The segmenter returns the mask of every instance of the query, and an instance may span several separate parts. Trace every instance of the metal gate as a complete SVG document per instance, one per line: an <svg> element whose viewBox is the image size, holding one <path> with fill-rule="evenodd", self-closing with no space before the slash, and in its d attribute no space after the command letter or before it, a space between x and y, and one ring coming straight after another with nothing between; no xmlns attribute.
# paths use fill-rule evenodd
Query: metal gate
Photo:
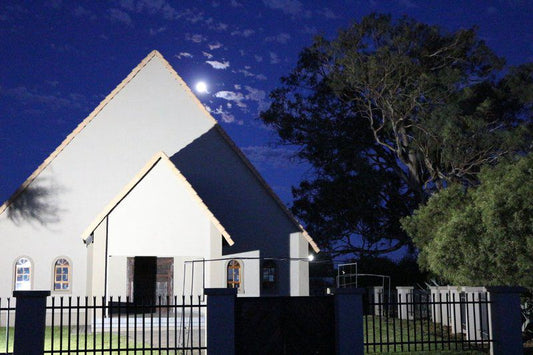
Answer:
<svg viewBox="0 0 533 355"><path fill-rule="evenodd" d="M329 296L320 297L284 297L236 298L236 331L235 338L237 354L330 354L335 353L334 297Z"/></svg>

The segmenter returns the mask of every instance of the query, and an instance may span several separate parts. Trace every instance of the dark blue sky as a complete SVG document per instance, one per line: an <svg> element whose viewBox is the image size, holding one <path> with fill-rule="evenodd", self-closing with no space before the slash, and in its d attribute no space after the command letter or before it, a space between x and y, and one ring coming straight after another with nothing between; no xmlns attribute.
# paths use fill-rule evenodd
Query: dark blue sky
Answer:
<svg viewBox="0 0 533 355"><path fill-rule="evenodd" d="M121 80L153 49L159 50L192 89L200 79L208 83L209 93L199 97L284 201L291 203L290 185L297 183L306 170L305 166L290 160L291 148L273 146L275 135L258 121L258 112L268 106L268 92L278 85L280 76L287 74L295 64L300 50L311 43L313 35L320 33L332 38L340 28L372 12L390 13L394 16L408 15L420 21L441 26L448 30L478 26L480 37L512 65L533 61L533 1L510 0L490 1L418 1L414 0L368 1L241 0L185 1L155 0L93 1L13 1L1 0L0 8L0 199L4 201Z"/></svg>

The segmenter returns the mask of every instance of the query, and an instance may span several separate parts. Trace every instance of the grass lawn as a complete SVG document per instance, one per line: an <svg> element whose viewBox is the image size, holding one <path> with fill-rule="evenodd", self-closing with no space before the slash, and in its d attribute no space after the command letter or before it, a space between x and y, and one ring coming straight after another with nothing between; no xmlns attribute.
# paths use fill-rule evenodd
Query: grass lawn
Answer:
<svg viewBox="0 0 533 355"><path fill-rule="evenodd" d="M370 354L374 353L415 354L485 354L489 351L475 350L467 349L474 346L464 343L464 350L462 344L454 344L454 342L461 341L463 335L455 335L448 331L448 327L426 321L421 321L403 320L374 316L365 316L363 325L365 336L365 343L370 345L365 346L365 352ZM486 342L484 347L489 348ZM403 345L393 343L404 343Z"/></svg>
<svg viewBox="0 0 533 355"><path fill-rule="evenodd" d="M70 338L70 351L83 350L91 350L96 349L95 354L103 350L108 354L119 354L119 350L110 352L105 349L119 349L118 344L120 340L120 349L124 349L120 353L125 354L143 354L143 351L126 351L126 341L128 341L128 346L130 349L134 348L134 342L130 336L129 341L125 335L118 336L117 334L110 335L108 332L104 333L102 338L102 333L97 333L93 335L92 333L87 334L87 348L85 348L85 335L80 332L79 339L79 348L77 342L76 330L73 330L69 338L67 327L63 327L62 332L60 327L54 327L53 338L53 345L54 353L60 354L59 350L62 346L64 353L68 350L69 339ZM0 327L0 353L9 352L13 352L14 334L13 328L9 328L9 346L6 350L6 327ZM51 351L52 347L52 327L46 327L45 334L45 350ZM152 354L167 354L167 351L153 351ZM143 343L137 340L137 347L142 348ZM151 346L148 339L146 346ZM175 354L172 350L170 353Z"/></svg>

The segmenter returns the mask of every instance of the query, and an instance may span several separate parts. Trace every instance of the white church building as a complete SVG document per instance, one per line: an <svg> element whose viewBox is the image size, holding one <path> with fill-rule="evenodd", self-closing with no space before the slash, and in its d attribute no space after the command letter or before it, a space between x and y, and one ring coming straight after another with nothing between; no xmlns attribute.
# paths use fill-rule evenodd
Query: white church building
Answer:
<svg viewBox="0 0 533 355"><path fill-rule="evenodd" d="M309 295L308 251L320 252L315 243L165 59L156 51L152 51L76 128L0 208L0 297L10 297L13 290L51 290L52 295L95 296L129 296L134 299L187 294L201 294L206 287L234 287L243 296L284 295Z"/></svg>

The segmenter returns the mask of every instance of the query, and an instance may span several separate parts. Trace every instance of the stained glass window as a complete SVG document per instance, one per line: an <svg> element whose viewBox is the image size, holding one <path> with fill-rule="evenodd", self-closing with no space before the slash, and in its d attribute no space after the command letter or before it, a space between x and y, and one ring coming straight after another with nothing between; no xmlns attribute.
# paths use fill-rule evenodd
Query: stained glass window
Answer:
<svg viewBox="0 0 533 355"><path fill-rule="evenodd" d="M238 261L234 260L231 260L228 264L227 271L227 287L230 288L240 288L241 284L241 267Z"/></svg>
<svg viewBox="0 0 533 355"><path fill-rule="evenodd" d="M64 258L59 258L61 259L57 259L54 265L54 291L66 291L70 289L70 265L69 261Z"/></svg>

